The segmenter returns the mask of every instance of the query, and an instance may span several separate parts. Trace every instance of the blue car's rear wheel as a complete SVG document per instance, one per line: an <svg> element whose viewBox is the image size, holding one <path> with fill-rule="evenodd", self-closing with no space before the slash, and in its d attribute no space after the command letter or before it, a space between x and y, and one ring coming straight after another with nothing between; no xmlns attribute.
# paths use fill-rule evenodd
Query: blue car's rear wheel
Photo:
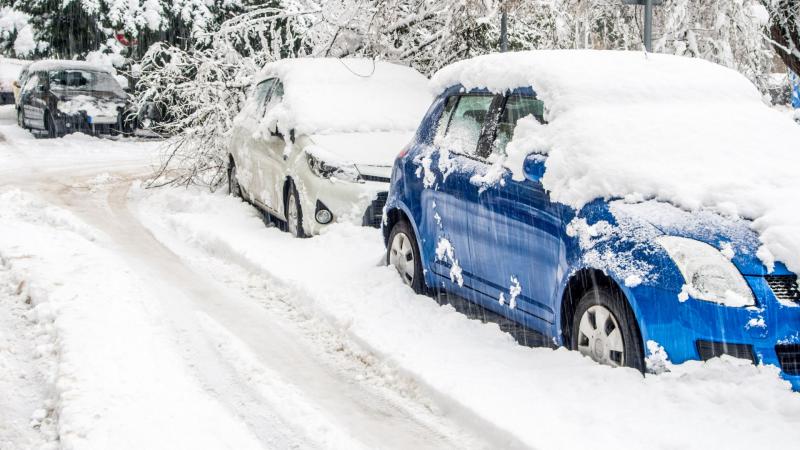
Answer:
<svg viewBox="0 0 800 450"><path fill-rule="evenodd" d="M423 294L425 290L425 286L419 248L414 234L409 224L402 220L394 225L389 236L386 261L388 265L394 267L400 275L404 283L409 286L418 294Z"/></svg>
<svg viewBox="0 0 800 450"><path fill-rule="evenodd" d="M630 367L642 371L644 367L642 345L635 318L626 301L621 294L608 289L595 288L588 291L579 301L574 317L571 340L571 348L592 359L599 363L615 367Z"/></svg>

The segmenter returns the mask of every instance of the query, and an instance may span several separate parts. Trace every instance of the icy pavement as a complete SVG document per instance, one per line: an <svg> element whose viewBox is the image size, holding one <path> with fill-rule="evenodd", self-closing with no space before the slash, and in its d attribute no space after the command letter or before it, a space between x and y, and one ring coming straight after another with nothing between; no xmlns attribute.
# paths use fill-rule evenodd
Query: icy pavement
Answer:
<svg viewBox="0 0 800 450"><path fill-rule="evenodd" d="M0 424L0 448L154 449L281 448L659 448L793 448L800 438L800 399L771 367L756 367L730 359L671 366L669 373L644 377L631 370L601 367L571 351L521 347L496 325L480 323L405 288L393 271L380 265L384 249L378 230L338 225L322 236L300 241L265 225L251 207L223 194L181 189L143 190L136 178L148 172L156 151L156 142L98 140L78 135L55 141L36 140L10 123L7 113L0 125Z"/></svg>

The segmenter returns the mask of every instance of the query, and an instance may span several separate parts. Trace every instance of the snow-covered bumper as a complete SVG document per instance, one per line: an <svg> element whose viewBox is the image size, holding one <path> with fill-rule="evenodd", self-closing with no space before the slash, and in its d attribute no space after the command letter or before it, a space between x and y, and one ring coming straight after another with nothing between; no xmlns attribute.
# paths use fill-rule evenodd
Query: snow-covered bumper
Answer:
<svg viewBox="0 0 800 450"><path fill-rule="evenodd" d="M382 211L387 199L388 183L383 181L360 180L356 182L322 178L309 172L302 177L302 182L297 186L300 196L303 215L303 229L308 234L317 234L330 223L346 223L374 227L380 227L382 219Z"/></svg>
<svg viewBox="0 0 800 450"><path fill-rule="evenodd" d="M689 360L706 360L716 356L727 355L750 360L757 364L773 365L781 369L782 377L791 383L793 389L800 392L800 299L795 276L787 271L778 271L767 276L744 276L756 299L756 305L748 307L733 307L691 298L681 302L677 291L660 287L642 285L635 288L625 288L638 318L644 342L652 341L665 348L671 362L680 363Z"/></svg>

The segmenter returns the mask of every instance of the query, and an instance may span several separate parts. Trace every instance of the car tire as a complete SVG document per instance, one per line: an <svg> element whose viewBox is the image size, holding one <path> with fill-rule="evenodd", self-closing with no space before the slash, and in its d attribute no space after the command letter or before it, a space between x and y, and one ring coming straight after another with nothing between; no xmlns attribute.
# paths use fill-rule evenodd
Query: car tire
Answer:
<svg viewBox="0 0 800 450"><path fill-rule="evenodd" d="M243 198L241 187L238 181L237 177L236 164L231 157L227 168L228 182L229 194L237 198Z"/></svg>
<svg viewBox="0 0 800 450"><path fill-rule="evenodd" d="M426 288L423 273L419 248L415 235L409 223L401 219L393 226L389 236L386 257L386 264L393 267L397 270L405 284L409 286L418 294L426 294Z"/></svg>
<svg viewBox="0 0 800 450"><path fill-rule="evenodd" d="M17 122L20 127L24 129L26 129L24 122L24 111L21 107L17 109Z"/></svg>
<svg viewBox="0 0 800 450"><path fill-rule="evenodd" d="M301 205L298 192L293 182L290 182L287 193L285 204L286 230L295 237L300 238L305 238L306 236L303 227L303 217Z"/></svg>
<svg viewBox="0 0 800 450"><path fill-rule="evenodd" d="M579 301L573 319L571 334L571 348L601 364L634 368L643 372L644 364L642 344L636 319L623 294L609 289L595 287L583 295Z"/></svg>
<svg viewBox="0 0 800 450"><path fill-rule="evenodd" d="M45 113L45 128L47 132L47 138L55 138L59 137L59 135L55 120L51 113Z"/></svg>

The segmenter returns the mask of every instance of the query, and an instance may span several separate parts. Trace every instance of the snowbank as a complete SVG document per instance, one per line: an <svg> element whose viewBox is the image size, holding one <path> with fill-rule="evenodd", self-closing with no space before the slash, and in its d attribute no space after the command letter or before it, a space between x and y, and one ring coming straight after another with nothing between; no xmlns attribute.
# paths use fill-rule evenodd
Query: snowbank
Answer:
<svg viewBox="0 0 800 450"><path fill-rule="evenodd" d="M275 76L284 81L284 103L289 111L281 119L280 129L294 128L300 133L316 133L415 130L432 100L427 87L427 79L414 69L390 63L363 59L303 58L283 60L268 64L257 78L257 82Z"/></svg>
<svg viewBox="0 0 800 450"><path fill-rule="evenodd" d="M103 234L68 212L54 207L31 195L17 190L0 193L0 257L8 262L15 276L26 281L26 291L33 303L36 321L47 334L36 349L41 355L57 360L57 369L52 381L53 397L46 402L38 419L57 418L58 439L60 447L72 449L213 448L261 448L253 433L210 394L183 362L184 356L174 342L185 337L177 335L163 324L165 307L115 254L97 244L105 239Z"/></svg>
<svg viewBox="0 0 800 450"><path fill-rule="evenodd" d="M385 252L379 230L336 224L321 236L299 241L273 228L265 228L256 211L232 197L191 189L165 189L133 193L141 218L157 238L170 248L183 249L187 244L209 256L270 277L292 293L286 297L302 310L328 321L352 339L371 349L377 357L416 380L425 392L448 406L447 415L477 417L481 431L500 430L508 436L509 448L515 441L529 447L549 449L720 448L743 449L756 447L775 448L794 445L800 435L796 427L800 419L800 397L790 391L788 383L779 379L777 367L757 367L745 361L727 358L672 366L664 358L650 363L666 373L643 377L633 369L614 369L596 364L573 351L521 347L494 325L471 320L447 306L441 307L429 298L412 294L393 269L379 264ZM397 378L387 375L387 383Z"/></svg>
<svg viewBox="0 0 800 450"><path fill-rule="evenodd" d="M737 72L702 60L657 54L592 50L586 51L543 51L488 55L450 65L433 76L432 84L437 91L460 82L467 88L485 87L497 93L520 86L532 86L546 106L547 126L534 126L527 117L509 147L516 177L521 176L521 153L537 152L548 155L543 182L554 200L579 208L594 198L659 199L688 210L707 209L752 220L752 228L757 231L764 246L759 255L768 266L772 258L786 263L790 270L800 273L800 210L796 207L800 184L797 169L800 165L800 128L785 115L765 105L755 87Z"/></svg>

